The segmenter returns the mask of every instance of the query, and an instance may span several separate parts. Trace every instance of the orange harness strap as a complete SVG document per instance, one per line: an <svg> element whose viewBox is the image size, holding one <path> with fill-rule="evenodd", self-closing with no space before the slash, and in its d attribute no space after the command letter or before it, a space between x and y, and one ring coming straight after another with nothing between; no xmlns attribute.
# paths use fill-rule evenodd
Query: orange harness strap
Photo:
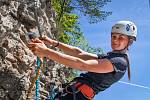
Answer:
<svg viewBox="0 0 150 100"><path fill-rule="evenodd" d="M92 100L95 94L93 89L87 85L85 84L83 84L79 82L78 81L75 85L76 88L77 86L78 90L80 90L83 95L87 98L91 100Z"/></svg>

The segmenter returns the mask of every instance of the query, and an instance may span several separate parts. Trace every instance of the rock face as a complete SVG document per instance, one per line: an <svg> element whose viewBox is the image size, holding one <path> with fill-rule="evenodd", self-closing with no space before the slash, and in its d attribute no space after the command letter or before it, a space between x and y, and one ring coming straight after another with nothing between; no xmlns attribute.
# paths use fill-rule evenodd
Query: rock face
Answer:
<svg viewBox="0 0 150 100"><path fill-rule="evenodd" d="M0 0L0 100L25 100L27 93L28 90L32 80L35 76L35 70L36 66L35 60L36 62L36 58L28 48L27 45L28 40L26 34L33 29L37 30L36 26L36 22L34 14L35 7L34 4L34 0ZM49 97L52 86L52 84L57 82L58 84L61 80L62 83L65 78L65 76L63 73L63 66L47 59L46 59L44 63L44 66L41 71L42 73L40 77L40 95L39 99L41 100L50 98ZM51 4L50 0L40 0L40 7L42 8L39 8L37 13L42 32L50 37L55 38L57 38L54 36L57 36L56 29L56 24L54 20L56 16L55 12L51 6ZM32 91L32 94L30 98L32 100L36 99L35 98L35 87Z"/></svg>

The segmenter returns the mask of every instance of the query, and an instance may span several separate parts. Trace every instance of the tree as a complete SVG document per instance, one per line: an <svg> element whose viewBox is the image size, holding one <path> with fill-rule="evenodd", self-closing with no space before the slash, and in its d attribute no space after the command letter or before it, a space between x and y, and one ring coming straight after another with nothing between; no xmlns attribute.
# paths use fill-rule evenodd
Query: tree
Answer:
<svg viewBox="0 0 150 100"><path fill-rule="evenodd" d="M107 16L111 15L111 12L101 11L101 8L109 2L112 2L109 0L52 0L52 5L56 11L57 13L56 21L60 31L58 32L62 34L59 35L59 40L72 45L81 47L88 48L89 46L85 38L84 37L82 32L80 28L80 24L78 22L79 18L77 13L81 12L83 16L84 15L87 16L89 20L87 20L91 23L96 23L106 19Z"/></svg>
<svg viewBox="0 0 150 100"><path fill-rule="evenodd" d="M13 100L11 99L20 100L25 99L30 85L31 85L31 81L34 77L35 74L34 71L36 69L35 64L35 55L28 49L27 44L27 40L26 36L30 29L34 28L37 30L36 26L36 22L34 14L35 8L34 4L36 0L0 0L0 99L7 100ZM37 13L39 20L39 22L43 32L49 36L62 41L66 43L80 47L91 52L96 51L89 46L82 33L78 21L78 15L73 13L76 10L75 5L73 7L74 0L41 0L41 7ZM46 59L43 64L46 66L42 68L42 73L40 78L41 84L40 91L40 99L49 99L53 84L57 82L65 82L66 76L65 75L71 74L67 81L73 78L76 73L70 69L64 68L64 66L48 59ZM32 92L31 98L35 100L34 89ZM59 29L59 34L56 33L57 29ZM83 1L76 0L78 3ZM58 13L55 16L55 10ZM87 15L91 15L88 12ZM86 11L82 9L81 11ZM53 48L57 50L59 49Z"/></svg>
<svg viewBox="0 0 150 100"><path fill-rule="evenodd" d="M55 20L56 20L57 26L59 29L59 33L58 40L71 45L76 46L86 51L93 53L102 53L102 49L100 48L94 48L90 46L89 45L87 41L84 37L83 32L82 32L80 27L80 23L78 22L79 18L80 15L77 13L81 12L83 16L84 15L87 16L89 20L87 20L91 23L95 23L99 22L103 20L105 20L106 17L112 13L110 12L101 11L100 7L101 8L109 2L111 1L109 0L52 0L51 2L53 7L57 13L57 16ZM76 71L71 71L72 73L73 74L69 76L71 77L76 75L76 72ZM70 68L69 70L71 70Z"/></svg>
<svg viewBox="0 0 150 100"><path fill-rule="evenodd" d="M56 2L59 6L55 7L56 8L58 12L58 17L59 15L58 20L60 21L62 17L65 12L70 13L81 13L78 15L83 15L88 17L90 23L96 23L106 19L106 17L112 14L112 12L103 11L101 10L103 6L107 4L109 2L111 2L111 0L52 0L52 1L55 6Z"/></svg>
<svg viewBox="0 0 150 100"><path fill-rule="evenodd" d="M111 0L73 0L71 5L74 10L76 10L80 12L84 15L88 17L90 23L97 23L106 19L106 17L112 14L112 12L103 11L101 10L103 6L107 4L109 2L111 2Z"/></svg>

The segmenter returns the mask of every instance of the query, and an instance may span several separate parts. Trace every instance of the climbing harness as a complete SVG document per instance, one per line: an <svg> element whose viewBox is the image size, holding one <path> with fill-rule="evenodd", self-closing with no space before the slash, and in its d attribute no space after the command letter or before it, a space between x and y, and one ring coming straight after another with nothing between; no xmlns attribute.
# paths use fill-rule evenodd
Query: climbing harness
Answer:
<svg viewBox="0 0 150 100"><path fill-rule="evenodd" d="M62 98L68 94L71 94L73 98L73 100L77 100L78 96L77 98L77 93L81 93L85 98L89 100L93 100L93 98L95 95L94 90L92 88L85 84L79 82L73 81L71 82L65 86L63 87L63 91L59 92L60 93L56 95L56 98L59 98L61 100L61 98ZM53 100L52 98L51 100Z"/></svg>
<svg viewBox="0 0 150 100"><path fill-rule="evenodd" d="M95 95L94 90L92 88L85 84L83 84L79 82L78 81L75 85L76 89L77 87L78 89L87 99L92 100Z"/></svg>
<svg viewBox="0 0 150 100"><path fill-rule="evenodd" d="M73 96L73 100L76 100L76 93L80 92L78 91L76 91L76 86L75 88L74 83L71 83L74 85L70 85L70 84L65 87L66 92L72 94ZM69 85L72 90L72 91L71 93L68 89Z"/></svg>

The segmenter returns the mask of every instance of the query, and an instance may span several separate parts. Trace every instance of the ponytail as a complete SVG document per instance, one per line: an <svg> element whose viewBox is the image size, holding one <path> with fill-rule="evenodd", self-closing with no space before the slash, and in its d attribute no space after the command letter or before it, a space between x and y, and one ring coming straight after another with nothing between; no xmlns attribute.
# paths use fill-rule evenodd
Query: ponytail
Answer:
<svg viewBox="0 0 150 100"><path fill-rule="evenodd" d="M127 61L128 67L128 80L130 81L131 80L131 76L130 63L128 58L128 54L127 56L125 56Z"/></svg>

